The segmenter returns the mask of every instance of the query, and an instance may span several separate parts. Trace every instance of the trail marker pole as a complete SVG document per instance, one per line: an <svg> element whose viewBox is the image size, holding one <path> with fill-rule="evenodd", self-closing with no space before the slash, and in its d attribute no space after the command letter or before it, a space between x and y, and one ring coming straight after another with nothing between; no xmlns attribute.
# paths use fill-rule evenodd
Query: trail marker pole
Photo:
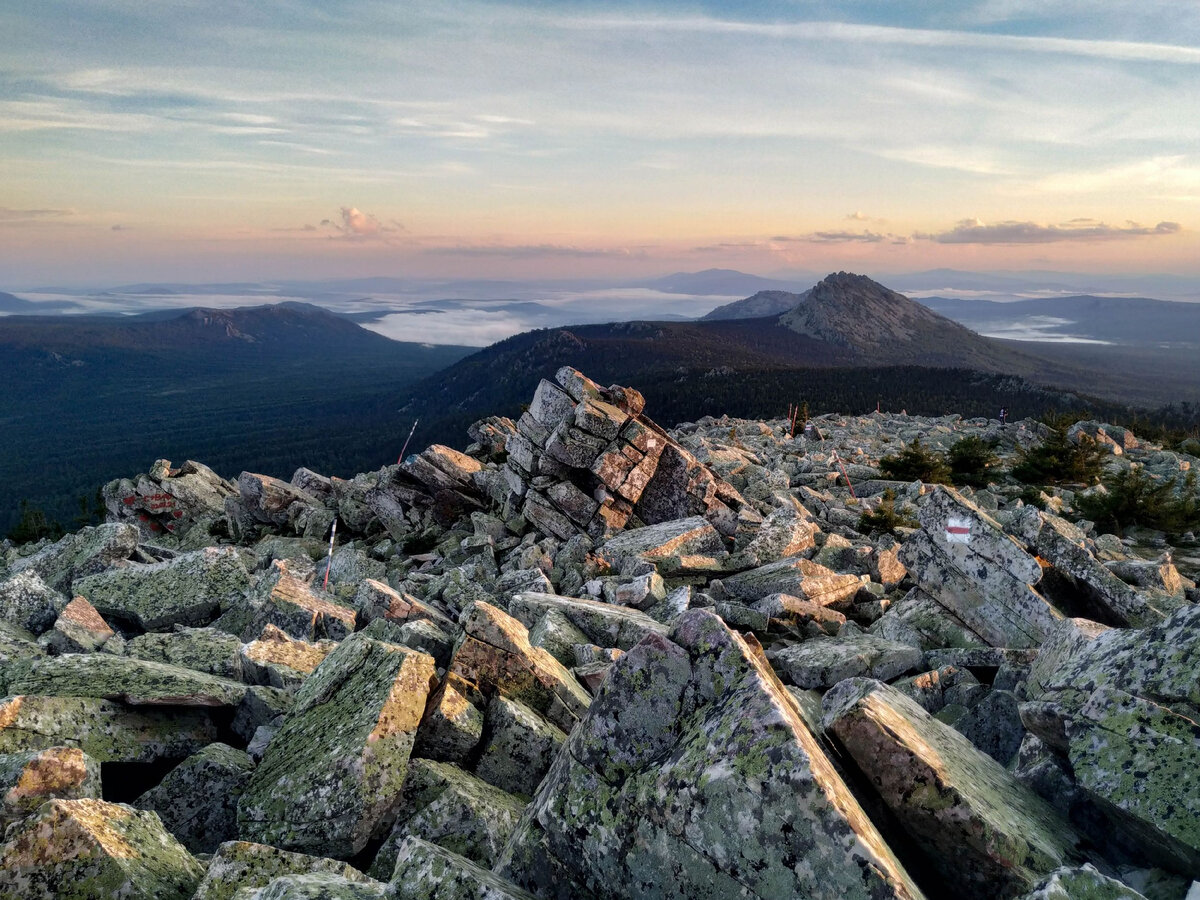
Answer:
<svg viewBox="0 0 1200 900"><path fill-rule="evenodd" d="M332 524L330 536L329 547L325 577L324 578L323 590L327 590L328 586L333 551L336 532L337 518L335 517Z"/></svg>
<svg viewBox="0 0 1200 900"><path fill-rule="evenodd" d="M415 420L411 430L403 446L399 457L397 461L398 466L401 462L402 463L408 446L419 422L419 418Z"/></svg>
<svg viewBox="0 0 1200 900"><path fill-rule="evenodd" d="M832 452L833 457L839 468L844 479L846 480L848 488L853 499L858 500L844 465L836 450L832 451Z"/></svg>

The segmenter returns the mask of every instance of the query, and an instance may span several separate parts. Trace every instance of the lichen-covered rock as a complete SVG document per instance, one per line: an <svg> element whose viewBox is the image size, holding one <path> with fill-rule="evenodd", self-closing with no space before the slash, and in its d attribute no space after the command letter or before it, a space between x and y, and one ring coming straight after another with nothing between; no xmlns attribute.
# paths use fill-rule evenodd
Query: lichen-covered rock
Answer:
<svg viewBox="0 0 1200 900"><path fill-rule="evenodd" d="M136 526L144 539L181 547L201 546L210 539L209 527L223 515L225 498L236 495L236 488L203 464L189 460L177 468L173 468L169 460L161 459L156 461L150 472L128 479L114 480L103 487L103 495L109 521L127 522Z"/></svg>
<svg viewBox="0 0 1200 900"><path fill-rule="evenodd" d="M99 764L77 748L53 747L47 749L0 755L0 833L10 823L34 812L47 799L60 799L100 798L101 794L101 774Z"/></svg>
<svg viewBox="0 0 1200 900"><path fill-rule="evenodd" d="M787 682L806 689L826 690L846 678L865 676L887 680L921 668L924 654L917 648L888 641L868 633L850 632L835 638L818 638L788 645L768 653L773 665Z"/></svg>
<svg viewBox="0 0 1200 900"><path fill-rule="evenodd" d="M1025 734L1025 730L1020 718L1018 700L1014 694L1005 690L992 690L953 721L953 727L967 738L978 749L990 756L1005 767L1018 752Z"/></svg>
<svg viewBox="0 0 1200 900"><path fill-rule="evenodd" d="M482 706L485 701L475 686L451 671L430 697L414 743L413 755L433 760L462 763L484 737L484 714L476 704Z"/></svg>
<svg viewBox="0 0 1200 900"><path fill-rule="evenodd" d="M73 534L68 534L57 542L28 557L19 559L10 566L10 575L25 572L37 575L49 587L60 592L70 592L74 580L103 571L129 559L138 546L138 532L132 525L115 523L85 528Z"/></svg>
<svg viewBox="0 0 1200 900"><path fill-rule="evenodd" d="M838 634L846 622L846 616L817 603L786 594L776 593L767 596L755 602L753 608L768 618L768 627L793 626L804 628L810 626L813 633L822 633L833 636Z"/></svg>
<svg viewBox="0 0 1200 900"><path fill-rule="evenodd" d="M682 615L668 638L652 635L616 662L582 724L574 731L526 811L496 870L544 896L565 896L560 885L574 883L599 898L786 897L919 897L919 892L838 775L801 718L798 706L758 651L707 611L692 609Z"/></svg>
<svg viewBox="0 0 1200 900"><path fill-rule="evenodd" d="M163 759L181 759L217 740L218 728L212 717L204 709L180 709L162 710L150 708L131 709L119 703L90 697L16 696L0 699L0 753L47 749L56 746L77 747L99 762L153 762Z"/></svg>
<svg viewBox="0 0 1200 900"><path fill-rule="evenodd" d="M38 636L51 628L62 609L68 605L69 598L60 592L46 585L35 571L25 571L0 581L0 620Z"/></svg>
<svg viewBox="0 0 1200 900"><path fill-rule="evenodd" d="M249 472L242 472L238 478L237 485L242 507L253 520L260 523L280 527L295 525L300 509L307 507L321 507L320 501L301 489L279 479Z"/></svg>
<svg viewBox="0 0 1200 900"><path fill-rule="evenodd" d="M559 612L595 645L629 650L649 634L665 635L669 628L642 612L596 601L531 592L524 592L513 595L508 607L509 613L531 629L549 612Z"/></svg>
<svg viewBox="0 0 1200 900"><path fill-rule="evenodd" d="M534 896L501 877L448 850L415 837L409 837L398 848L397 859L391 882L393 896L399 900L537 900Z"/></svg>
<svg viewBox="0 0 1200 900"><path fill-rule="evenodd" d="M391 878L399 847L409 836L422 838L463 856L488 869L499 855L526 805L522 800L479 779L453 765L413 758L404 786L402 803L398 811L396 825L378 853L369 871L375 878Z"/></svg>
<svg viewBox="0 0 1200 900"><path fill-rule="evenodd" d="M1121 882L1103 875L1093 865L1086 864L1078 868L1064 867L1056 870L1041 881L1028 893L1017 900L1147 900L1144 896Z"/></svg>
<svg viewBox="0 0 1200 900"><path fill-rule="evenodd" d="M937 721L911 699L890 686L871 679L854 679L841 682L823 700L825 728L843 745L879 795L927 855L952 895L1007 898L1028 891L1039 879L1060 866L1078 861L1079 839L1065 820L996 762L947 725Z"/></svg>
<svg viewBox="0 0 1200 900"><path fill-rule="evenodd" d="M42 638L40 642L49 652L57 654L94 652L105 646L116 634L95 608L83 597L75 597L62 611L51 628Z"/></svg>
<svg viewBox="0 0 1200 900"><path fill-rule="evenodd" d="M724 579L722 583L728 594L745 602L752 603L772 594L786 594L824 606L847 600L855 594L863 583L862 577L853 575L839 574L806 558L785 558Z"/></svg>
<svg viewBox="0 0 1200 900"><path fill-rule="evenodd" d="M204 874L203 867L165 830L156 815L127 806L94 799L58 800L47 801L38 811L8 831L0 851L0 898L7 900L52 900L56 898L154 897L158 900L188 900Z"/></svg>
<svg viewBox="0 0 1200 900"><path fill-rule="evenodd" d="M372 880L358 881L327 873L313 873L279 876L273 879L264 887L252 889L240 889L233 900L383 900L387 895L387 885Z"/></svg>
<svg viewBox="0 0 1200 900"><path fill-rule="evenodd" d="M707 519L701 516L695 516L643 527L628 529L608 539L596 550L599 556L616 562L624 557L637 556L651 560L669 556L718 553L723 552L725 548L721 536Z"/></svg>
<svg viewBox="0 0 1200 900"><path fill-rule="evenodd" d="M254 768L253 762L246 753L222 743L214 743L189 757L169 772L158 785L140 796L132 805L156 812L167 829L193 853L212 853L220 844L236 837L236 818L237 802Z"/></svg>
<svg viewBox="0 0 1200 900"><path fill-rule="evenodd" d="M243 674L247 682L284 689L297 688L304 680L337 645L331 641L312 643L293 639L275 626L268 624L264 628L259 638L243 646L240 653Z"/></svg>
<svg viewBox="0 0 1200 900"><path fill-rule="evenodd" d="M392 823L413 742L435 674L432 657L357 634L343 641L306 680L297 695L296 704L273 739L239 802L238 817L240 835L301 851L317 851L344 858L360 852L372 838L381 836Z"/></svg>
<svg viewBox="0 0 1200 900"><path fill-rule="evenodd" d="M246 691L246 686L229 680L172 665L104 654L72 654L34 660L26 671L13 680L9 687L12 693L66 697L90 697L118 700L131 705L237 707Z"/></svg>
<svg viewBox="0 0 1200 900"><path fill-rule="evenodd" d="M84 596L105 618L129 624L140 631L168 631L175 625L203 626L208 624L223 611L241 602L250 586L250 578L236 551L229 547L209 547L159 563L130 565L74 580L72 588L75 593Z"/></svg>
<svg viewBox="0 0 1200 900"><path fill-rule="evenodd" d="M284 561L276 561L269 572L261 578L251 594L248 609L231 611L217 621L217 626L233 633L239 633L244 641L250 641L259 636L269 623L295 638L306 642L322 639L341 640L354 632L356 625L355 611L323 596L292 574Z"/></svg>
<svg viewBox="0 0 1200 900"><path fill-rule="evenodd" d="M986 643L1000 647L1037 647L1062 616L1033 587L1043 577L1036 559L1002 529L1000 523L952 488L939 487L926 497L920 512L922 531L906 540L898 555L922 591L950 611Z"/></svg>
<svg viewBox="0 0 1200 900"><path fill-rule="evenodd" d="M567 736L563 731L523 704L497 695L489 702L485 723L487 738L475 768L476 774L486 782L510 794L531 796L545 775Z"/></svg>
<svg viewBox="0 0 1200 900"><path fill-rule="evenodd" d="M1138 591L1124 582L1093 556L1086 546L1085 535L1073 525L1059 517L1028 506L1011 526L1012 531L1025 541L1038 556L1046 560L1100 611L1096 617L1128 627L1145 627L1157 624L1186 603L1182 596L1159 592Z"/></svg>
<svg viewBox="0 0 1200 900"><path fill-rule="evenodd" d="M195 628L177 626L172 632L143 634L127 641L124 650L126 656L148 661L164 663L237 681L243 677L240 657L241 641L235 636L214 628Z"/></svg>
<svg viewBox="0 0 1200 900"><path fill-rule="evenodd" d="M360 871L341 861L282 850L272 846L243 841L222 843L209 863L207 871L192 900L231 900L242 890L253 890L266 886L277 877L296 874L328 874L354 882L369 883L370 879Z"/></svg>
<svg viewBox="0 0 1200 900"><path fill-rule="evenodd" d="M457 643L450 670L464 679L475 683L487 694L497 693L524 703L544 715L564 730L569 730L588 707L591 698L569 671L546 651L530 645L527 630L521 622L490 604L478 601L463 615L464 632Z"/></svg>
<svg viewBox="0 0 1200 900"><path fill-rule="evenodd" d="M439 669L447 669L454 650L457 627L453 625L450 634L430 619L415 619L398 624L387 619L376 619L366 626L360 633L388 643L398 644L421 652L433 657Z"/></svg>
<svg viewBox="0 0 1200 900"><path fill-rule="evenodd" d="M914 588L896 603L892 604L877 621L870 626L871 632L887 639L927 650L944 647L984 647L990 645L948 609L919 588Z"/></svg>
<svg viewBox="0 0 1200 900"><path fill-rule="evenodd" d="M1124 837L1150 859L1180 872L1200 872L1200 770L1196 766L1200 744L1200 679L1200 606L1188 605L1154 627L1141 630L1108 629L1085 620L1067 620L1048 639L1031 670L1026 688L1030 702L1021 705L1021 716L1027 728L1068 757L1078 785L1119 823Z"/></svg>
<svg viewBox="0 0 1200 900"><path fill-rule="evenodd" d="M368 623L381 618L399 624L418 619L428 619L443 628L453 628L453 622L443 612L411 595L396 591L381 581L367 578L359 585L354 604L363 620Z"/></svg>

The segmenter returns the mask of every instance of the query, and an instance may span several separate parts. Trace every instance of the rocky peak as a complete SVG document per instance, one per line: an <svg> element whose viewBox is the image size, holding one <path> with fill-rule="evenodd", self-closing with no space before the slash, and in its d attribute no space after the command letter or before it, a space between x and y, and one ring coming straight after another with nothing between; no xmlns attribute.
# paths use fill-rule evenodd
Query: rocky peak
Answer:
<svg viewBox="0 0 1200 900"><path fill-rule="evenodd" d="M806 300L781 317L781 324L795 332L821 340L861 350L868 350L894 343L908 343L920 340L925 331L950 327L973 337L971 332L938 315L921 305L865 276L840 271L829 275L805 294Z"/></svg>
<svg viewBox="0 0 1200 900"><path fill-rule="evenodd" d="M703 317L702 321L724 320L776 316L789 311L806 301L812 291L807 291L801 294L780 290L762 290L747 298L718 307Z"/></svg>

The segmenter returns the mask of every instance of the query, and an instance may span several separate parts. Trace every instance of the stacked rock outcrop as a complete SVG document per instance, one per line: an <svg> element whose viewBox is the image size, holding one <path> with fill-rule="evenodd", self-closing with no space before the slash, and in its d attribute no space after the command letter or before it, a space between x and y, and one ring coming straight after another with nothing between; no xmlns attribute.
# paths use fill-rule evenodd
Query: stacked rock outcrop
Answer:
<svg viewBox="0 0 1200 900"><path fill-rule="evenodd" d="M248 472L229 482L190 461L107 486L110 523L35 546L0 548L0 879L0 898L135 896L232 900L319 898L512 898L516 900L737 897L1125 897L1182 900L1200 892L1200 681L1199 554L1188 535L1102 535L1076 514L1071 490L1049 489L1037 509L1002 481L974 490L885 480L879 458L915 437L940 450L969 434L988 438L1007 459L1043 438L1038 424L886 415L820 417L806 436L785 423L706 418L665 431L646 416L640 394L566 369L539 385L524 415L477 422L467 453L435 444L392 466L344 480L301 469L288 481ZM1100 423L1082 423L1071 435L1111 447L1106 465L1168 478L1200 463ZM910 524L873 534L863 520L888 489Z"/></svg>

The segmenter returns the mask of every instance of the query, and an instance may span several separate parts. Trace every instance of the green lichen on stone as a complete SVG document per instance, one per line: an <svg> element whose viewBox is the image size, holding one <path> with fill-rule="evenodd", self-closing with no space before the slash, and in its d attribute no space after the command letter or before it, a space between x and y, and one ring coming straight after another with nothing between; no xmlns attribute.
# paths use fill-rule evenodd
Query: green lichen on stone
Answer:
<svg viewBox="0 0 1200 900"><path fill-rule="evenodd" d="M217 726L207 710L183 709L160 710L151 708L131 709L119 703L96 698L77 697L17 696L0 699L0 752L38 750L58 746L78 747L98 762L151 762L163 759L182 759L217 739Z"/></svg>
<svg viewBox="0 0 1200 900"><path fill-rule="evenodd" d="M163 633L147 633L129 640L125 646L125 655L142 660L165 663L237 681L242 677L239 654L241 643L236 636L211 628L197 628L177 626L174 631Z"/></svg>
<svg viewBox="0 0 1200 900"><path fill-rule="evenodd" d="M156 814L99 800L49 800L37 812L9 830L0 849L0 899L5 900L87 900L112 897L144 897L159 900L188 900L204 873L203 867L164 829Z"/></svg>
<svg viewBox="0 0 1200 900"><path fill-rule="evenodd" d="M328 874L354 882L368 882L367 876L346 863L331 859L286 851L272 846L242 841L232 841L221 845L209 863L207 871L192 900L233 900L240 890L262 888L279 876L298 874Z"/></svg>
<svg viewBox="0 0 1200 900"><path fill-rule="evenodd" d="M491 785L453 765L420 759L411 759L404 787L402 802L397 812L397 822L388 838L380 849L369 871L377 879L391 878L400 844L410 836L419 837L467 858L485 868L490 868L499 855L525 807L524 801Z"/></svg>
<svg viewBox="0 0 1200 900"><path fill-rule="evenodd" d="M588 712L557 757L496 868L500 873L549 896L562 896L540 873L558 872L597 898L788 897L917 897L921 895L838 776L801 719L798 707L757 650L707 611L691 609L680 617L668 638L648 639L616 662Z"/></svg>
<svg viewBox="0 0 1200 900"><path fill-rule="evenodd" d="M495 874L446 849L411 836L400 846L397 862L392 876L391 887L397 900L536 900L534 896Z"/></svg>
<svg viewBox="0 0 1200 900"><path fill-rule="evenodd" d="M128 621L147 631L165 630L176 624L204 625L212 621L221 611L241 602L250 587L250 577L233 548L210 547L158 563L131 565L76 579L72 586L73 594L85 596L104 617Z"/></svg>
<svg viewBox="0 0 1200 900"><path fill-rule="evenodd" d="M387 895L385 883L371 881L355 881L329 873L312 873L278 876L262 888L243 888L234 895L234 900L383 900Z"/></svg>
<svg viewBox="0 0 1200 900"><path fill-rule="evenodd" d="M253 762L245 752L221 743L214 743L191 756L169 772L158 785L140 796L132 805L156 812L167 829L193 853L211 853L222 843L236 837L236 814L237 802L254 768Z"/></svg>
<svg viewBox="0 0 1200 900"><path fill-rule="evenodd" d="M416 729L421 718L434 673L433 659L423 654L356 634L342 642L316 669L297 693L295 707L271 742L239 803L239 828L241 835L292 849L347 857L359 852L371 838L385 834L399 800Z"/></svg>
<svg viewBox="0 0 1200 900"><path fill-rule="evenodd" d="M240 683L172 665L104 654L70 654L35 660L26 672L14 679L9 686L10 693L37 694L52 696L97 697L123 701L133 705L237 707L247 689Z"/></svg>

